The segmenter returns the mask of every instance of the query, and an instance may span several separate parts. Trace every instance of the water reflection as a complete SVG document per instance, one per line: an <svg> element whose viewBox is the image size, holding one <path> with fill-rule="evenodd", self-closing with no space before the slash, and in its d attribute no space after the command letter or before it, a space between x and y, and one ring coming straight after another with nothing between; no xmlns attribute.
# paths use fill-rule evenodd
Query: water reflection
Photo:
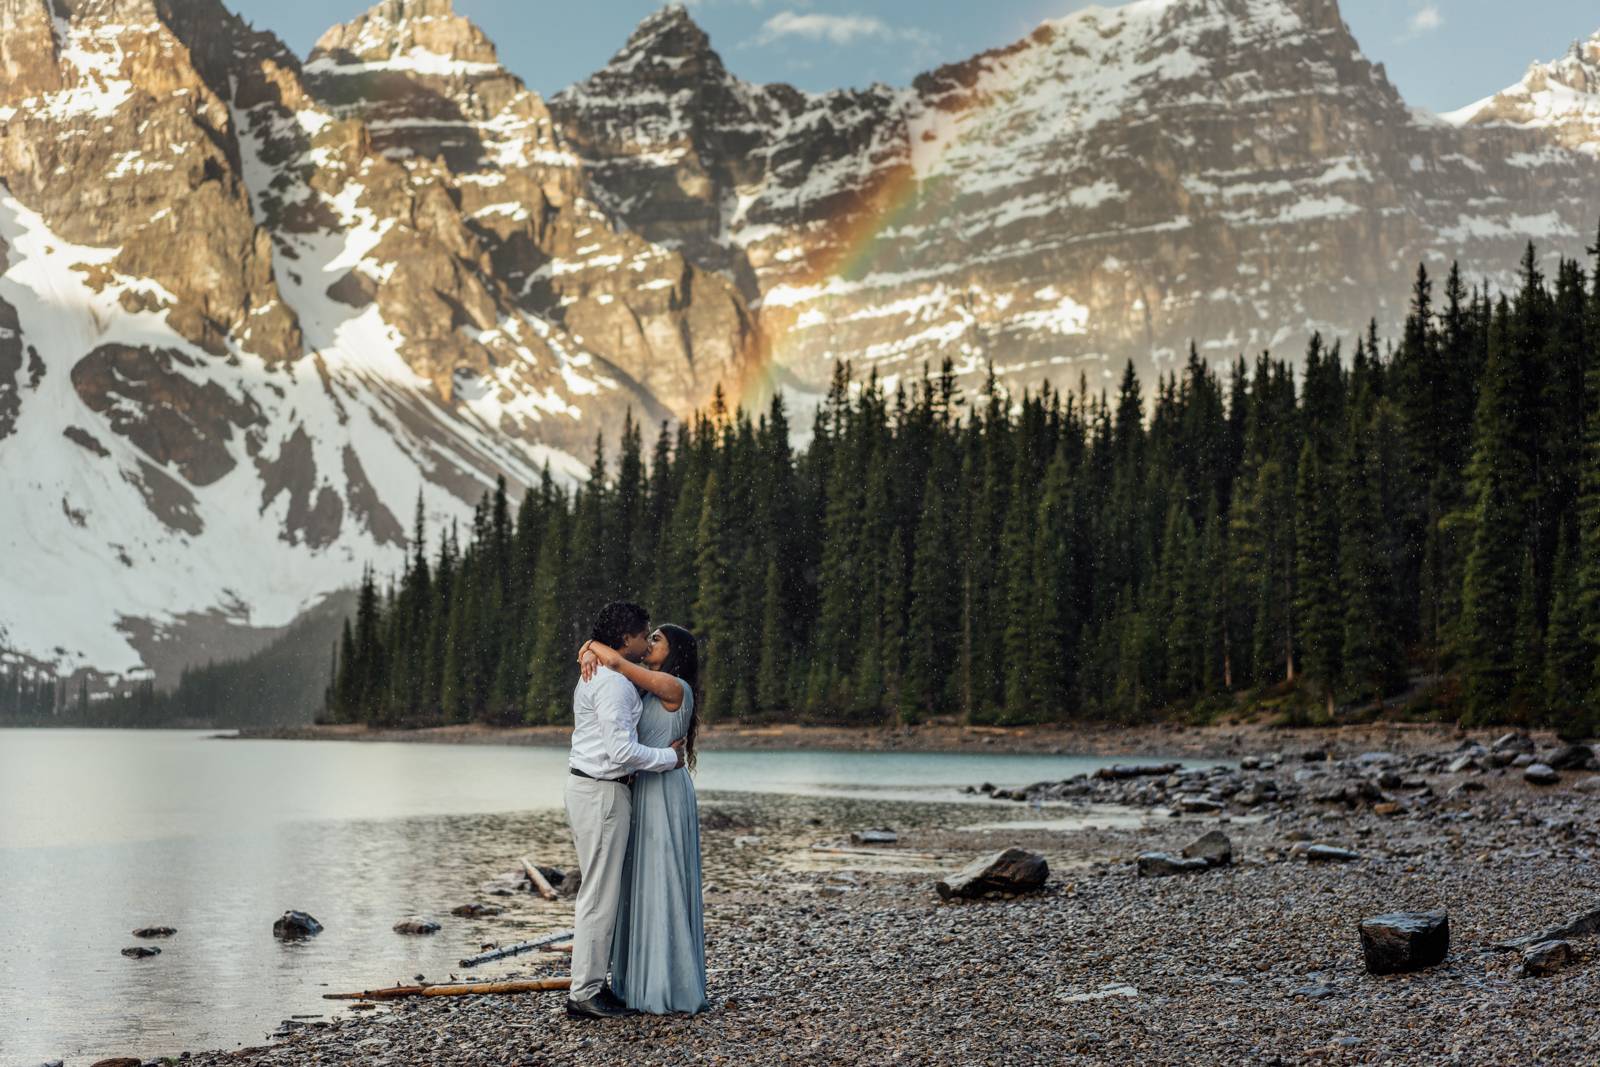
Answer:
<svg viewBox="0 0 1600 1067"><path fill-rule="evenodd" d="M0 1063L174 1053L179 1050L261 1044L282 1019L337 1011L322 992L460 973L457 961L489 941L510 941L570 925L570 904L531 897L485 898L478 888L529 853L543 863L567 867L574 859L560 804L566 776L562 750L487 746L217 741L189 732L0 731L0 946ZM958 786L989 780L1011 785L1064 776L1110 761L1049 757L711 751L702 755L700 781L708 821L724 829L747 824L760 834L810 832L819 809L840 826L873 824L893 799L955 800ZM729 834L707 836L707 881L735 889L777 875L770 851L736 848ZM271 937L272 921L289 907L309 911L327 927L317 938L286 945ZM133 927L159 924L179 928L153 960L123 959ZM565 961L534 954L484 967L482 976L564 970ZM396 935L391 925L414 913L440 921L444 929L429 938ZM458 904L490 899L508 908L502 916L468 921L448 914ZM995 819L994 807L949 807L951 823ZM765 798L719 797L718 790L761 791Z"/></svg>

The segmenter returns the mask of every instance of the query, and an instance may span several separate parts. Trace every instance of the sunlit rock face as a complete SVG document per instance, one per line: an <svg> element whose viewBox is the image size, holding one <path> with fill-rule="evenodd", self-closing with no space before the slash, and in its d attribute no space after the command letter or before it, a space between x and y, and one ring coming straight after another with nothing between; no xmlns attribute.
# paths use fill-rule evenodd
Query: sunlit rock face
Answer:
<svg viewBox="0 0 1600 1067"><path fill-rule="evenodd" d="M814 384L841 358L895 379L948 357L971 376L993 367L1010 384L1104 382L1128 360L1159 370L1186 354L1190 341L1218 361L1268 348L1292 358L1315 330L1345 336L1373 316L1390 328L1403 316L1410 277L1420 261L1442 271L1454 257L1502 282L1530 237L1549 254L1579 254L1594 227L1600 180L1593 106L1595 41L1472 114L1447 121L1407 108L1381 69L1364 58L1332 0L1147 0L1047 22L1025 40L925 74L909 88L811 94L736 80L682 7L650 16L606 68L551 101L558 128L580 149L604 203L636 228L735 280L757 305L779 361Z"/></svg>
<svg viewBox="0 0 1600 1067"><path fill-rule="evenodd" d="M463 519L501 475L515 493L550 469L561 480L583 479L597 435L614 441L629 412L648 427L708 404L719 384L734 393L759 374L763 352L755 317L733 284L624 229L595 207L572 153L560 144L543 102L500 68L481 33L442 4L386 4L328 35L308 65L210 0L3 0L0 12L0 480L10 514L0 533L10 564L0 576L0 651L61 667L130 671L145 661L140 643L185 619L267 634L321 596L398 557L418 498L433 526Z"/></svg>
<svg viewBox="0 0 1600 1067"><path fill-rule="evenodd" d="M762 353L754 318L734 287L674 251L626 231L594 203L579 156L559 137L544 101L498 64L494 47L477 27L453 11L446 0L388 0L352 22L332 28L319 40L305 69L313 92L340 116L361 119L377 151L406 170L413 183L436 182L448 189L467 230L462 240L473 242L515 306L564 327L576 343L604 358L644 390L666 412L680 416L709 403L718 385L737 394L759 373ZM403 286L393 300L408 301L414 286Z"/></svg>
<svg viewBox="0 0 1600 1067"><path fill-rule="evenodd" d="M1573 44L1566 56L1549 63L1533 63L1522 80L1499 93L1443 117L1454 125L1479 128L1507 126L1541 133L1563 148L1593 156L1600 156L1600 31L1592 37Z"/></svg>

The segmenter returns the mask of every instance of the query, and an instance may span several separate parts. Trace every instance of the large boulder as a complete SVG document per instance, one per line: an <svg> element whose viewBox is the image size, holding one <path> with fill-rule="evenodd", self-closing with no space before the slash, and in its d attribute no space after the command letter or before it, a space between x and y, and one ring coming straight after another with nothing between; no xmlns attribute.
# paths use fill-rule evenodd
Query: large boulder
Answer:
<svg viewBox="0 0 1600 1067"><path fill-rule="evenodd" d="M1189 859L1201 859L1210 867L1228 866L1232 863L1233 853L1231 840L1219 830L1211 830L1183 848L1182 855Z"/></svg>
<svg viewBox="0 0 1600 1067"><path fill-rule="evenodd" d="M1042 855L1019 848L1013 847L974 861L957 873L938 882L935 887L943 899L980 897L988 893L1018 893L1036 891L1044 885L1049 873L1048 864Z"/></svg>
<svg viewBox="0 0 1600 1067"><path fill-rule="evenodd" d="M273 933L276 938L287 940L299 939L317 935L323 930L323 926L309 914L298 910L288 910L273 924Z"/></svg>
<svg viewBox="0 0 1600 1067"><path fill-rule="evenodd" d="M1395 912L1368 918L1358 925L1367 971L1376 975L1416 971L1437 965L1445 958L1449 947L1449 925L1446 911L1426 912Z"/></svg>

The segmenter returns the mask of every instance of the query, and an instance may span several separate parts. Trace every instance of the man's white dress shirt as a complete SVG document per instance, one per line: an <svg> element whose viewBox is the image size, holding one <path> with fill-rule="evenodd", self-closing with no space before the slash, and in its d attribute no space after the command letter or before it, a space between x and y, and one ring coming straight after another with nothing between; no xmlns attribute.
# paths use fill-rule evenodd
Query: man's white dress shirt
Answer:
<svg viewBox="0 0 1600 1067"><path fill-rule="evenodd" d="M618 779L636 772L659 772L673 769L677 764L677 754L672 748L649 748L638 743L637 729L642 707L640 695L633 685L617 671L601 666L590 680L577 682L574 699L574 724L569 761L570 766L598 779Z"/></svg>

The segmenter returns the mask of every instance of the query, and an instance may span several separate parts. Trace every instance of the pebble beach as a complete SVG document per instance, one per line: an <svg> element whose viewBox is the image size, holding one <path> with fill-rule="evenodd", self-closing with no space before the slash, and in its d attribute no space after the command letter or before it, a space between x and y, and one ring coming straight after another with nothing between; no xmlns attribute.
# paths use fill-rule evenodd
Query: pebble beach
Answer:
<svg viewBox="0 0 1600 1067"><path fill-rule="evenodd" d="M562 992L405 1000L291 1021L257 1046L187 1055L191 1064L705 1064L1094 1063L1133 1057L1144 1063L1593 1063L1592 1036L1600 1019L1595 936L1580 933L1552 973L1528 974L1523 950L1495 947L1600 908L1600 793L1593 765L1549 737L1466 736L1438 729L1395 735L1379 750L1370 734L1237 735L1210 748L1249 750L1223 764L1036 783L974 783L968 803L929 804L708 792L702 802L710 1010L697 1016L580 1023L564 1017ZM1451 943L1443 963L1411 974L1368 974L1356 927L1375 914L1408 911L1446 911ZM934 883L978 857L1013 846L1044 855L1050 875L1039 891L944 901ZM486 945L570 926L571 902L532 895L490 896L497 871L463 871L462 903L481 899L507 909L473 928ZM1163 877L1141 876L1140 855L1180 851L1210 830L1226 835L1234 855L1229 865ZM533 952L469 974L424 976L427 981L550 977L565 974L565 955ZM553 865L570 865L572 851L559 816L542 816L517 830ZM895 843L856 849L849 834L877 826L895 830ZM349 975L350 990L414 980L410 975ZM1543 759L1569 764L1536 785Z"/></svg>

